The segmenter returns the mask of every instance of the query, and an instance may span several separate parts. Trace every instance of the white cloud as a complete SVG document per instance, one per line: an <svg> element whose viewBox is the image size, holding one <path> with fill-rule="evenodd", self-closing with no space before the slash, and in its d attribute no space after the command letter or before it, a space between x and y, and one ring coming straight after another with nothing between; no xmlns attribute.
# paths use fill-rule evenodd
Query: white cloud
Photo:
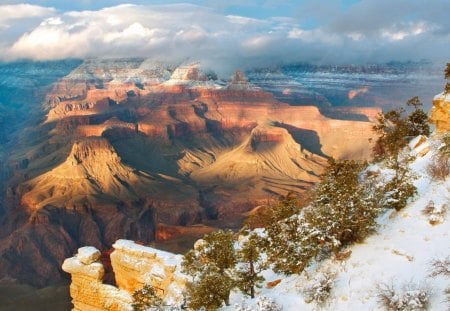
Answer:
<svg viewBox="0 0 450 311"><path fill-rule="evenodd" d="M411 20L412 12L407 10L406 4L383 15L375 16L381 13L379 5L387 5L387 0L365 0L343 13L333 11L333 15L316 27L302 27L302 17L258 19L234 15L226 15L207 7L185 4L159 5L121 5L93 11L82 11L60 12L53 9L24 4L0 6L0 59L7 60L26 58L43 60L79 57L118 57L139 56L165 60L199 59L207 63L220 63L225 67L297 61L331 62L382 61L426 58L449 59L445 51L450 45L448 33L450 28L447 15L422 14Z"/></svg>
<svg viewBox="0 0 450 311"><path fill-rule="evenodd" d="M11 20L15 20L34 17L38 17L47 16L54 13L56 9L43 7L35 5L25 4L17 4L15 5L0 5L0 22Z"/></svg>
<svg viewBox="0 0 450 311"><path fill-rule="evenodd" d="M383 29L381 31L381 36L390 40L396 41L405 39L410 36L416 36L424 33L433 28L433 27L429 26L423 21L415 23L409 23L405 25L393 25L392 27Z"/></svg>

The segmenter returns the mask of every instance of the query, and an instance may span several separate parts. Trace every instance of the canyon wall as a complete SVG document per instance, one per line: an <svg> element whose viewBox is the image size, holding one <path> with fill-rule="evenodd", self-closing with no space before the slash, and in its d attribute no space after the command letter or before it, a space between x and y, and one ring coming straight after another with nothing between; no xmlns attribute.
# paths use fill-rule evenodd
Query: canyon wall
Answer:
<svg viewBox="0 0 450 311"><path fill-rule="evenodd" d="M177 68L152 62L132 60L128 61L88 60L54 85L47 95L44 105L46 116L23 131L8 159L8 175L6 199L1 203L3 215L0 233L0 278L7 277L39 287L64 280L61 271L52 268L83 245L92 245L102 250L110 249L113 243L120 238L136 240L146 244L160 237L165 239L198 230L191 225L200 224L221 227L237 228L247 212L257 206L268 203L290 193L301 196L316 183L327 164L327 156L342 159L367 159L371 154L372 122L375 110L367 108L340 112L360 116L351 120L334 119L331 115L324 116L315 105L293 106L276 100L272 94L249 83L239 71L228 81L209 79L196 64Z"/></svg>

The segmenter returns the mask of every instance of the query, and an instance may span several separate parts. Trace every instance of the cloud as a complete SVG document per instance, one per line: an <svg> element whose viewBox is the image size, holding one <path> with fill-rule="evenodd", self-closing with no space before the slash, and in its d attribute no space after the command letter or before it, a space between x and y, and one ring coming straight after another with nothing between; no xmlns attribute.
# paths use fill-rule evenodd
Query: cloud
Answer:
<svg viewBox="0 0 450 311"><path fill-rule="evenodd" d="M226 15L223 11L191 4L143 5L126 4L97 10L61 11L29 4L9 5L0 5L0 38L3 42L0 46L0 59L7 60L28 58L37 60L98 57L145 57L171 61L180 61L188 59L200 60L215 67L220 64L225 68L259 65L273 65L285 62L297 62L301 61L331 63L383 62L393 60L405 60L426 58L439 61L448 60L448 47L450 43L450 19L443 11L450 12L450 3L439 0L424 5L424 1L414 0L399 0L394 3L387 0L363 0L343 10L336 3L321 9L318 4L325 5L328 1L319 0L315 2L310 1L302 7L309 15L301 12L294 17L277 17L262 19L236 15ZM305 27L305 19L315 17L317 25L313 27Z"/></svg>

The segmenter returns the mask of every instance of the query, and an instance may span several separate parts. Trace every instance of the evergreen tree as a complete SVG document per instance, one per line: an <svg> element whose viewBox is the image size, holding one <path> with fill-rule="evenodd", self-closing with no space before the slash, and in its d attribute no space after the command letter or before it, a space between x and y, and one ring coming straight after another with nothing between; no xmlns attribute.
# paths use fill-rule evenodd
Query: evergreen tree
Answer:
<svg viewBox="0 0 450 311"><path fill-rule="evenodd" d="M321 254L327 254L331 251L337 252L344 246L353 242L363 240L376 226L375 220L379 212L382 193L380 188L371 184L371 179L360 180L360 173L364 165L351 161L336 162L330 159L330 164L321 181L314 190L311 205L303 209L301 213L277 222L266 228L267 238L267 251L268 259L273 265L274 271L288 274L301 273L313 258L317 258Z"/></svg>
<svg viewBox="0 0 450 311"><path fill-rule="evenodd" d="M401 150L407 145L408 128L402 116L405 109L401 108L399 109L391 110L385 113L380 113L377 118L377 122L373 127L374 131L379 135L374 147L374 155L379 160L389 157L396 158L397 160Z"/></svg>
<svg viewBox="0 0 450 311"><path fill-rule="evenodd" d="M146 310L152 311L163 310L163 303L161 297L157 296L155 291L153 287L149 284L145 284L141 289L135 291L132 295L133 301L132 306L134 311L148 311Z"/></svg>
<svg viewBox="0 0 450 311"><path fill-rule="evenodd" d="M408 100L407 105L416 109L407 117L406 121L406 125L408 129L408 137L415 137L419 135L423 135L428 136L430 135L430 127L428 123L428 116L420 107L423 105L419 98L416 96Z"/></svg>
<svg viewBox="0 0 450 311"><path fill-rule="evenodd" d="M444 75L446 80L450 80L450 63L447 63L444 71ZM447 82L444 89L444 94L449 94L450 92L450 83L448 82Z"/></svg>
<svg viewBox="0 0 450 311"><path fill-rule="evenodd" d="M224 277L215 265L207 263L204 266L201 272L195 277L194 281L187 284L187 298L189 307L194 310L198 310L204 308L204 310L215 310L221 307L224 301L227 301L229 296L230 290L233 286L231 278Z"/></svg>
<svg viewBox="0 0 450 311"><path fill-rule="evenodd" d="M330 159L330 164L321 181L315 189L313 202L311 208L306 210L304 215L305 221L319 233L316 238L323 249L327 248L335 252L339 251L341 247L356 241L360 241L364 238L374 229L376 224L375 219L379 212L379 193L375 188L369 189L365 183L361 183L359 176L363 167L363 165L354 161L347 161L337 162Z"/></svg>
<svg viewBox="0 0 450 311"><path fill-rule="evenodd" d="M182 264L183 272L192 276L192 283L187 287L188 295L190 300L189 305L193 304L196 305L204 301L204 308L213 308L216 304L224 302L229 305L229 293L234 285L233 283L231 270L235 267L236 261L234 250L234 235L232 231L224 231L220 230L211 234L205 235L201 243L197 243L196 248L190 251L184 256ZM213 280L220 283L220 287L213 291L208 290L208 286ZM201 296L208 296L208 299Z"/></svg>
<svg viewBox="0 0 450 311"><path fill-rule="evenodd" d="M300 209L301 202L292 193L288 193L286 196L282 197L277 201L273 203L268 206L264 206L259 209L256 213L251 215L244 221L244 225L248 227L253 229L258 228L265 228L278 221L299 213Z"/></svg>
<svg viewBox="0 0 450 311"><path fill-rule="evenodd" d="M406 206L407 200L416 193L416 189L411 180L413 177L408 167L408 163L411 159L404 150L407 146L408 140L412 137L419 135L429 135L430 131L427 117L423 110L418 108L422 105L418 97L413 97L406 103L416 109L410 115L403 117L403 109L392 110L385 113L379 114L377 122L373 128L379 135L374 148L374 154L376 159L385 161L388 167L394 171L394 176L385 186L384 190L386 194L384 203L386 207L393 208L399 210Z"/></svg>
<svg viewBox="0 0 450 311"><path fill-rule="evenodd" d="M260 287L264 279L260 274L263 270L267 268L267 264L262 257L263 249L263 239L254 232L249 233L245 228L241 233L242 240L240 242L239 248L236 253L238 263L236 267L236 285L243 293L253 298L255 297L255 288Z"/></svg>

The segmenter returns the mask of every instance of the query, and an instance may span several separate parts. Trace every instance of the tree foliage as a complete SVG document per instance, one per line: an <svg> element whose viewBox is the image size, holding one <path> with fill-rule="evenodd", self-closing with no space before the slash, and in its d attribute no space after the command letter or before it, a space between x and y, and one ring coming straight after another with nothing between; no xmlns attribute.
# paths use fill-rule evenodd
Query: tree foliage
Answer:
<svg viewBox="0 0 450 311"><path fill-rule="evenodd" d="M155 291L153 287L149 284L145 284L142 288L135 291L132 295L133 301L132 306L134 311L145 311L149 310L152 311L163 310L163 303L161 297L157 296Z"/></svg>
<svg viewBox="0 0 450 311"><path fill-rule="evenodd" d="M378 115L376 124L372 127L379 136L373 149L375 157L381 160L387 158L398 159L400 153L407 144L410 139L419 135L429 136L430 132L430 128L428 122L428 115L420 108L422 104L419 98L416 96L407 101L407 106L415 108L409 115L404 116L405 110L402 108L394 109Z"/></svg>
<svg viewBox="0 0 450 311"><path fill-rule="evenodd" d="M450 80L450 63L447 63L444 72L444 76L446 80ZM444 93L446 94L450 93L450 83L448 82L447 82L444 89Z"/></svg>
<svg viewBox="0 0 450 311"><path fill-rule="evenodd" d="M234 235L232 231L224 231L220 230L204 236L203 240L197 243L196 248L190 251L183 257L182 268L185 273L192 276L192 280L187 287L187 293L189 301L189 306L195 309L203 307L209 310L213 310L219 307L224 303L228 305L229 297L230 292L234 285L232 277L232 270L235 266L236 260L234 249ZM216 287L211 287L213 283L217 283Z"/></svg>
<svg viewBox="0 0 450 311"><path fill-rule="evenodd" d="M250 232L245 229L241 233L241 239L239 247L236 252L236 255L238 263L236 267L235 279L236 285L243 293L253 298L255 297L255 288L259 288L264 279L260 274L267 266L266 262L262 255L264 248L264 241L259 235L254 232Z"/></svg>
<svg viewBox="0 0 450 311"><path fill-rule="evenodd" d="M403 108L392 110L379 114L377 121L373 128L379 136L373 149L375 158L379 160L384 160L389 168L393 170L394 175L390 181L385 184L384 192L386 193L384 202L386 207L392 208L399 210L406 206L407 200L416 193L416 189L411 181L413 177L408 167L408 163L410 159L405 150L410 139L419 135L424 135L428 136L430 133L427 114L420 108L422 104L417 96L408 100L407 105L416 109L408 115L404 116L405 111Z"/></svg>
<svg viewBox="0 0 450 311"><path fill-rule="evenodd" d="M361 181L359 177L364 165L355 161L345 161L337 162L331 159L329 167L315 190L314 199L312 204L312 208L305 212L305 220L321 233L318 235L321 245L328 245L330 249L336 253L343 246L364 239L374 228L376 224L375 219L379 212L379 192L376 192L374 188L370 189L366 184Z"/></svg>
<svg viewBox="0 0 450 311"><path fill-rule="evenodd" d="M268 258L276 272L281 272L286 274L301 273L310 262L320 254L332 251L336 253L344 246L350 243L361 240L374 229L376 224L375 219L378 214L381 192L375 187L368 187L366 183L362 183L359 177L363 165L353 161L346 161L338 162L330 159L330 164L321 181L315 188L311 205L303 209L302 213L293 215L266 228L268 238L267 247Z"/></svg>

